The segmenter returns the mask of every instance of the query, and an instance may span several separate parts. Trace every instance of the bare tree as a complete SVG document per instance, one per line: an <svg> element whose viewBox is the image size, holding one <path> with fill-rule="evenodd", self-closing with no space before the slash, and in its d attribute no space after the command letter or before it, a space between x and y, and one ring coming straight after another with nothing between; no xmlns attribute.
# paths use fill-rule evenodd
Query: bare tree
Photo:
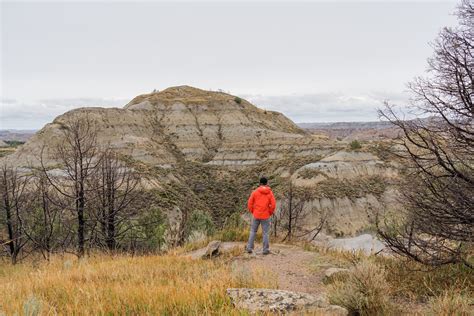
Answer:
<svg viewBox="0 0 474 316"><path fill-rule="evenodd" d="M41 154L41 163L42 169L46 178L56 191L64 197L67 202L65 207L71 209L76 217L77 225L76 231L77 237L77 254L80 258L84 255L86 238L86 205L92 197L91 188L87 186L100 161L97 145L97 130L93 121L87 114L75 113L70 116L63 122L61 127L62 135L61 142L57 144L53 150L53 158L60 163L62 170L62 174L54 176L44 164L43 154Z"/></svg>
<svg viewBox="0 0 474 316"><path fill-rule="evenodd" d="M101 153L101 157L98 169L93 178L93 182L92 186L96 195L95 200L96 202L95 215L100 226L99 235L109 250L115 250L117 246L117 241L122 238L132 226L131 220L140 212L142 203L138 200L141 195L141 191L139 187L140 180L138 172L131 167L126 165L120 158L118 154L109 148L105 148Z"/></svg>
<svg viewBox="0 0 474 316"><path fill-rule="evenodd" d="M44 173L40 172L34 172L29 186L31 191L30 210L27 214L24 214L24 231L29 240L31 240L36 250L40 251L45 259L49 261L52 253L69 245L71 235L69 230L65 229L64 225L67 220L61 199L58 193L52 187L48 181Z"/></svg>
<svg viewBox="0 0 474 316"><path fill-rule="evenodd" d="M459 26L455 28L444 28L440 33L438 38L433 44L434 56L428 60L429 68L429 76L416 78L409 86L414 96L411 105L411 111L428 117L409 121L403 119L394 107L388 104L380 114L401 129L404 137L400 139L396 154L404 164L404 179L400 187L401 197L400 201L405 210L383 221L377 219L379 233L393 251L420 262L432 265L439 265L458 262L469 264L465 259L466 249L473 245L474 237L474 107L473 103L474 87L474 8L472 2L463 0L458 11Z"/></svg>
<svg viewBox="0 0 474 316"><path fill-rule="evenodd" d="M285 235L282 240L283 241L288 240L289 241L295 238L301 238L309 236L309 240L314 240L324 227L327 217L325 211L318 212L312 209L305 207L307 203L312 199L311 194L307 190L300 188L295 188L290 179L287 187L288 189L283 193L279 209L273 217L273 224L274 236L276 237L278 230L283 230ZM319 218L318 223L314 228L309 229L306 227L307 217L311 215Z"/></svg>
<svg viewBox="0 0 474 316"><path fill-rule="evenodd" d="M28 195L26 188L28 181L28 177L25 175L21 175L17 169L4 164L1 166L0 181L0 194L2 198L0 206L4 217L4 223L7 230L7 240L0 242L0 244L7 247L7 251L11 259L12 264L17 264L22 249L26 246L28 239L24 232L24 227L22 219L22 215L27 207Z"/></svg>

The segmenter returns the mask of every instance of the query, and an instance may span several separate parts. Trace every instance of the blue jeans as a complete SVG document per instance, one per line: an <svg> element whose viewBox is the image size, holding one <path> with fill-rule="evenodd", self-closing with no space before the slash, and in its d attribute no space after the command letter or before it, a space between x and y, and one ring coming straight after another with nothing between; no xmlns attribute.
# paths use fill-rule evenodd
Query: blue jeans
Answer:
<svg viewBox="0 0 474 316"><path fill-rule="evenodd" d="M259 225L263 226L262 227L263 233L263 252L264 254L269 253L269 242L270 222L270 218L265 220L261 219L252 218L252 221L250 230L250 234L248 242L246 248L247 251L253 251L255 238L258 230Z"/></svg>

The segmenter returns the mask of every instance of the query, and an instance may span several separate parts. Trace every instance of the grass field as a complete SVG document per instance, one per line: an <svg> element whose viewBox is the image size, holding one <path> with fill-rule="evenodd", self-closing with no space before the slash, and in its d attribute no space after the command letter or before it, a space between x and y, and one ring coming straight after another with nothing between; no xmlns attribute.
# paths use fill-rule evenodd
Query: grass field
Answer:
<svg viewBox="0 0 474 316"><path fill-rule="evenodd" d="M15 266L6 261L0 263L0 315L201 315L245 315L244 311L235 310L226 295L226 289L231 287L278 288L278 279L271 273L279 266L247 269L233 259L242 253L241 246L213 260L193 260L181 255L185 252L205 246L206 240L173 250L170 254L139 256L94 254L80 260L72 256L54 256L50 262L30 258ZM316 248L306 243L296 244L299 248L316 254L314 262L309 266L311 273L322 273L330 266L350 269L349 275L326 285L325 291L332 303L346 307L350 311L364 315L371 315L377 310L384 310L389 315L474 315L474 275L471 269L461 264L445 266L435 269L399 258L374 256ZM215 236L242 239L245 235L243 230L236 230L225 235L219 234Z"/></svg>
<svg viewBox="0 0 474 316"><path fill-rule="evenodd" d="M228 258L213 260L193 260L175 255L131 257L97 255L80 260L56 257L49 263L43 262L36 266L30 263L12 266L7 263L0 265L0 314L12 315L16 314L41 315L59 314L64 315L134 315L141 314L156 315L203 315L242 314L232 308L231 304L225 293L228 287L274 287L272 280L264 271L242 271L233 267Z"/></svg>

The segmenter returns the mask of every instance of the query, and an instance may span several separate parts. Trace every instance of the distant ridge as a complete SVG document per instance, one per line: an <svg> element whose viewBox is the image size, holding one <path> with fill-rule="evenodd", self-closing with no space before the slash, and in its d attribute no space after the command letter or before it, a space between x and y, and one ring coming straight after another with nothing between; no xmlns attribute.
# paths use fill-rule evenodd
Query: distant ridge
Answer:
<svg viewBox="0 0 474 316"><path fill-rule="evenodd" d="M356 122L347 121L343 122L319 122L301 123L297 123L298 126L305 129L339 129L343 128L360 129L365 129L369 128L380 129L390 128L394 126L392 123L385 121L370 121Z"/></svg>
<svg viewBox="0 0 474 316"><path fill-rule="evenodd" d="M391 123L386 121L368 121L366 122L328 122L298 123L297 125L302 128L313 134L325 135L331 139L335 139L348 141L355 140L371 141L373 140L392 139L398 137L400 134L400 130Z"/></svg>

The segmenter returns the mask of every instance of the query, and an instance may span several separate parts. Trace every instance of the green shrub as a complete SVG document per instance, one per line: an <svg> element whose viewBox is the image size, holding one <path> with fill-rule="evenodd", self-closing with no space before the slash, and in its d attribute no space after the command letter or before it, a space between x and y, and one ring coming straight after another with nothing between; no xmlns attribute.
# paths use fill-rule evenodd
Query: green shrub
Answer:
<svg viewBox="0 0 474 316"><path fill-rule="evenodd" d="M222 230L219 234L221 240L224 241L246 241L248 238L248 234L245 233L245 231L237 229L233 228L235 229L226 229Z"/></svg>
<svg viewBox="0 0 474 316"><path fill-rule="evenodd" d="M361 143L357 140L353 140L350 144L350 148L353 150L357 150L362 148Z"/></svg>
<svg viewBox="0 0 474 316"><path fill-rule="evenodd" d="M241 104L242 103L242 99L238 97L235 97L234 100L237 104Z"/></svg>
<svg viewBox="0 0 474 316"><path fill-rule="evenodd" d="M215 230L215 226L211 216L207 213L199 210L197 211L192 212L190 219L188 223L188 231L190 235L193 232L201 232L208 236L214 234Z"/></svg>
<svg viewBox="0 0 474 316"><path fill-rule="evenodd" d="M15 148L19 146L24 144L25 143L24 141L12 140L5 140L7 141L3 141L10 147L11 147Z"/></svg>
<svg viewBox="0 0 474 316"><path fill-rule="evenodd" d="M166 220L165 216L159 208L151 208L147 210L138 218L136 222L132 222L130 228L126 233L123 240L133 240L139 243L135 246L146 252L161 251L163 246L165 245L165 235L167 228ZM130 247L131 245L125 246Z"/></svg>

